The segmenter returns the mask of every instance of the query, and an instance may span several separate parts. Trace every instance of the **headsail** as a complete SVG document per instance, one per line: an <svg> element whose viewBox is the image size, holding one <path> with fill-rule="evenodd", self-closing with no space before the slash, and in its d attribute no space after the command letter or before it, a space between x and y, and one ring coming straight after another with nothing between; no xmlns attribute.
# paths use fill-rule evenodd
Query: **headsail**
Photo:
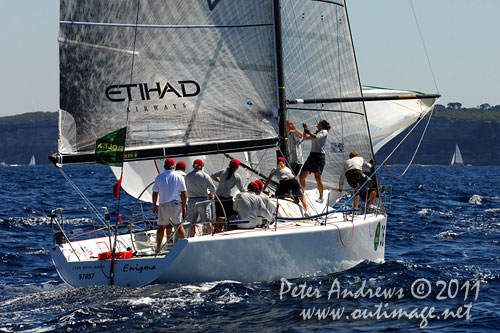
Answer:
<svg viewBox="0 0 500 333"><path fill-rule="evenodd" d="M366 109L373 146L374 154L385 144L402 132L407 128L432 110L437 100L436 96L427 98L415 99L406 99L382 101L373 101L365 102ZM421 95L421 93L413 91L400 90L363 86L362 90L364 97L379 96L389 96L413 94L417 94Z"/></svg>
<svg viewBox="0 0 500 333"><path fill-rule="evenodd" d="M132 159L145 159L175 154L194 154L244 150L273 146L277 141L277 120L272 110L276 107L276 90L272 2L265 0L248 1L236 0L214 3L209 1L187 0L172 2L168 6L158 1L90 1L62 0L60 18L60 126L59 154L72 156L75 162L94 162L93 152L96 139L127 125L127 151L134 152Z"/></svg>
<svg viewBox="0 0 500 333"><path fill-rule="evenodd" d="M288 100L299 99L313 99L362 97L362 95L347 14L343 1L282 1L282 24L284 65ZM373 157L365 110L363 102L348 102L299 105L291 105L288 109L288 116L298 126L306 122L312 131L320 119L328 120L332 127L328 134L326 162L323 178L325 185L336 188L343 165L350 151L355 150L368 161ZM307 143L305 148L309 149L311 145Z"/></svg>

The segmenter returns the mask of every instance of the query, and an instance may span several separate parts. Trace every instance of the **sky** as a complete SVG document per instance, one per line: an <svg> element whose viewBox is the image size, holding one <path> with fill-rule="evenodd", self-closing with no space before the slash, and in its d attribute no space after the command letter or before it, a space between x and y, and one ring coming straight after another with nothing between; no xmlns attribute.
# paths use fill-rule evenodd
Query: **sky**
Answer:
<svg viewBox="0 0 500 333"><path fill-rule="evenodd" d="M361 81L365 85L421 91L427 93L440 93L442 97L439 103L460 102L466 107L473 107L485 103L500 105L500 94L498 88L500 81L500 21L497 16L500 12L500 0L349 0L347 5ZM58 32L59 0L1 0L2 8L0 12L0 74L0 117L36 111L58 111ZM412 11L412 2L417 21Z"/></svg>

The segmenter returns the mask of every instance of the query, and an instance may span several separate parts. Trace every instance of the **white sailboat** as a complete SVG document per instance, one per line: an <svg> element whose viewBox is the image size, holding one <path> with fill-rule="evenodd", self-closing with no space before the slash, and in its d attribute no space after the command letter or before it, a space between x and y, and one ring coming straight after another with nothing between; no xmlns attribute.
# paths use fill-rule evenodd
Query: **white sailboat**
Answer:
<svg viewBox="0 0 500 333"><path fill-rule="evenodd" d="M37 165L36 164L35 156L33 154L30 160L28 165L31 166Z"/></svg>
<svg viewBox="0 0 500 333"><path fill-rule="evenodd" d="M450 163L451 166L461 166L465 165L463 159L461 152L457 143L455 146L455 151L453 154L452 159Z"/></svg>
<svg viewBox="0 0 500 333"><path fill-rule="evenodd" d="M328 150L323 180L327 188L337 189L340 170L350 151L355 150L367 159L374 158L364 101L403 99L399 95L364 97L360 85L344 1L264 0L201 1L191 0L161 2L123 0L119 2L62 0L60 27L60 73L59 150L51 159L57 165L96 162L96 141L121 128L126 128L126 147L111 142L108 147L123 154L123 168L114 169L115 174L123 175L123 187L130 194L147 203L149 186L158 172L156 161L168 157L189 161L202 156L214 170L226 165L224 154L236 154L252 168L268 175L275 162L275 148L286 157L285 120L313 124L324 118L332 124L327 143ZM365 260L380 261L384 259L387 218L381 202L377 211L359 214L342 206L331 207L315 202L315 190L308 190L308 202L315 216L305 218L300 207L292 201L273 198L276 209L273 225L249 230L236 230L179 240L175 245L155 255L156 232L139 226L151 224L147 212L131 216L126 231L110 224L109 218L103 218L105 236L70 241L57 210L51 215L55 231L55 243L50 250L55 267L63 280L73 286L112 284L127 286L141 286L151 283L212 281L217 280L258 281L324 274L347 269ZM257 176L249 172L248 180Z"/></svg>

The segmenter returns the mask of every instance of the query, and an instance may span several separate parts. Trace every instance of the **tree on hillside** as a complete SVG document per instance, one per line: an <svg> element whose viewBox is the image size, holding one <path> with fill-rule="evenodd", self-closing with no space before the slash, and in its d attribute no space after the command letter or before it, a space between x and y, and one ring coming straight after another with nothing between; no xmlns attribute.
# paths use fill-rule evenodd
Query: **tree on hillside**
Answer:
<svg viewBox="0 0 500 333"><path fill-rule="evenodd" d="M484 103L480 105L479 108L481 110L487 110L491 108L491 105L487 103Z"/></svg>
<svg viewBox="0 0 500 333"><path fill-rule="evenodd" d="M435 107L435 109L442 110L444 110L446 107L444 105L440 104L436 104Z"/></svg>
<svg viewBox="0 0 500 333"><path fill-rule="evenodd" d="M462 104L458 102L450 102L452 103L448 103L447 106L448 109L458 109L462 108Z"/></svg>

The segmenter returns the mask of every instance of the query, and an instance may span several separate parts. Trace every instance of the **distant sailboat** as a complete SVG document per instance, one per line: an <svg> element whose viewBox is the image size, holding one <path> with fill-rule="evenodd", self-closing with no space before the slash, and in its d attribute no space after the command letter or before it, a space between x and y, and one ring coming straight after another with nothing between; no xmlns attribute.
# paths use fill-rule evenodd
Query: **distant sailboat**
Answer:
<svg viewBox="0 0 500 333"><path fill-rule="evenodd" d="M458 144L456 144L455 147L455 151L452 158L450 165L453 166L459 166L464 165L464 163L461 152L458 146Z"/></svg>
<svg viewBox="0 0 500 333"><path fill-rule="evenodd" d="M33 166L37 164L36 163L34 155L33 154L30 160L29 165L29 166Z"/></svg>

